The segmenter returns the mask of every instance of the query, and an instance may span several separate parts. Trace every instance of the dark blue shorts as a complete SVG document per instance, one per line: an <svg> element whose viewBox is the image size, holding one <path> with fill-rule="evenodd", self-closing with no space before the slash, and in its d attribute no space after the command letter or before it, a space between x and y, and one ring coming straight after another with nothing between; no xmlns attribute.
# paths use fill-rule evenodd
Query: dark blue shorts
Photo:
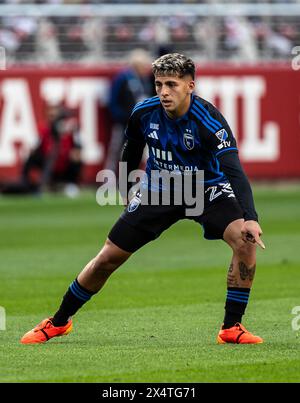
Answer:
<svg viewBox="0 0 300 403"><path fill-rule="evenodd" d="M122 249L129 252L134 252L149 242L159 237L161 233L181 219L190 219L202 225L205 239L223 239L223 235L226 228L229 224L235 220L243 218L243 212L232 191L230 185L226 184L218 184L206 188L205 193L204 209L202 214L198 216L186 216L186 205L145 205L140 202L140 195L135 196L124 211L109 233L108 238L115 244Z"/></svg>

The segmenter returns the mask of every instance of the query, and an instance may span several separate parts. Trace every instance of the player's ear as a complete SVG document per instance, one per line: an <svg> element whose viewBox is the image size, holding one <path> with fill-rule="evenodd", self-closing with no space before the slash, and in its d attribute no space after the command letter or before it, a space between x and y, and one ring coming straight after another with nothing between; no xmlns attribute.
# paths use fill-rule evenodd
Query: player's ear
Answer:
<svg viewBox="0 0 300 403"><path fill-rule="evenodd" d="M192 94L195 89L195 80L194 82L193 80L189 82L189 93Z"/></svg>

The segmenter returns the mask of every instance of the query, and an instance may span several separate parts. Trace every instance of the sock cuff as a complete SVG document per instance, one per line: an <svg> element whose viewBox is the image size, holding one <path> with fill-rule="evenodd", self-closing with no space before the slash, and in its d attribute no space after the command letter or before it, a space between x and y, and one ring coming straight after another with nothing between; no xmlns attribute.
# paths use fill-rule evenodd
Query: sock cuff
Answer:
<svg viewBox="0 0 300 403"><path fill-rule="evenodd" d="M79 299L84 301L88 301L92 296L94 293L87 290L78 283L77 277L72 283L69 288L72 293Z"/></svg>
<svg viewBox="0 0 300 403"><path fill-rule="evenodd" d="M249 294L251 290L251 288L247 288L235 287L229 287L228 286L227 291L237 291L244 292Z"/></svg>
<svg viewBox="0 0 300 403"><path fill-rule="evenodd" d="M247 304L249 299L250 289L251 288L244 288L232 287L228 287L227 289L227 293L226 300L231 301L233 301Z"/></svg>

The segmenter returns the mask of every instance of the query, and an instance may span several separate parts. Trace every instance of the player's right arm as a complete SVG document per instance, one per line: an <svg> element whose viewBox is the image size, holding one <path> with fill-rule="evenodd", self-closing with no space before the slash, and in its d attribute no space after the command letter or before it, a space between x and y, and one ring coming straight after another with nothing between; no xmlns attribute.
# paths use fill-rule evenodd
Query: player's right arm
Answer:
<svg viewBox="0 0 300 403"><path fill-rule="evenodd" d="M138 168L140 164L143 155L143 151L146 143L144 137L141 125L140 118L140 114L136 112L130 116L125 132L125 137L126 139L123 148L121 156L121 161L127 163L127 185L126 189L130 190L132 183L128 181L128 177L130 173ZM121 194L126 206L128 201L127 199L128 195L128 190L126 194ZM123 186L120 186L120 189L123 189ZM121 174L121 179L123 176Z"/></svg>

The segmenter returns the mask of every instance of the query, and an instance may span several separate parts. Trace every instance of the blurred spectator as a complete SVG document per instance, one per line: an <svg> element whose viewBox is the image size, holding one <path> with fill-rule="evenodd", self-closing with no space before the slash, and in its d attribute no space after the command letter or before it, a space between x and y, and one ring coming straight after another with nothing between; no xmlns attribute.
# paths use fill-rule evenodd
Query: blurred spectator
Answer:
<svg viewBox="0 0 300 403"><path fill-rule="evenodd" d="M37 21L34 17L22 16L16 16L12 17L2 17L1 26L1 34L0 41L1 45L7 47L8 53L14 60L18 61L23 60L34 59L35 47L35 37L37 29Z"/></svg>
<svg viewBox="0 0 300 403"><path fill-rule="evenodd" d="M110 169L117 173L117 164L119 160L121 149L124 142L124 132L130 115L135 104L140 101L155 94L153 77L151 71L151 59L149 53L142 49L134 49L129 55L129 67L119 73L114 79L111 87L110 100L109 105L113 123L112 133L107 155L106 165L106 169Z"/></svg>
<svg viewBox="0 0 300 403"><path fill-rule="evenodd" d="M45 64L50 63L58 63L62 61L61 55L59 47L57 31L57 27L55 25L50 19L46 18L40 18L37 31L36 40L35 42L36 46L37 60L41 63Z"/></svg>
<svg viewBox="0 0 300 403"><path fill-rule="evenodd" d="M194 26L194 36L196 44L195 48L199 53L199 58L208 60L212 60L216 57L218 48L218 42L219 28L220 24L215 17L209 16L205 18L196 19Z"/></svg>
<svg viewBox="0 0 300 403"><path fill-rule="evenodd" d="M253 62L257 61L258 56L258 52L256 43L255 32L252 24L248 20L247 18L241 17L225 17L225 37L224 42L225 48L228 53L228 57L234 60L241 61Z"/></svg>
<svg viewBox="0 0 300 403"><path fill-rule="evenodd" d="M98 62L99 60L103 60L103 51L105 32L107 28L106 24L104 19L98 17L92 18L86 15L82 20L82 31L84 43L88 51L83 59L84 62Z"/></svg>
<svg viewBox="0 0 300 403"><path fill-rule="evenodd" d="M78 123L77 118L73 111L68 110L60 105L48 105L46 109L46 120L40 124L39 129L40 140L38 145L30 154L24 164L22 172L22 179L20 183L7 185L2 188L2 193L32 193L38 194L47 188L51 190L57 190L60 185L64 185L64 191L67 196L74 197L78 195L79 191L78 185L81 168L81 146L78 131Z"/></svg>
<svg viewBox="0 0 300 403"><path fill-rule="evenodd" d="M160 17L162 18L157 18L153 25L154 25L154 32L155 36L154 37L157 49L156 52L158 57L162 55L167 53L171 53L174 50L171 41L171 37L169 27L169 23L168 18L166 18Z"/></svg>
<svg viewBox="0 0 300 403"><path fill-rule="evenodd" d="M271 26L268 27L267 34L265 40L266 46L270 53L271 57L275 59L278 58L289 58L293 47L293 41L296 37L297 34L293 24L289 24L285 23L283 19L277 17L273 22Z"/></svg>

